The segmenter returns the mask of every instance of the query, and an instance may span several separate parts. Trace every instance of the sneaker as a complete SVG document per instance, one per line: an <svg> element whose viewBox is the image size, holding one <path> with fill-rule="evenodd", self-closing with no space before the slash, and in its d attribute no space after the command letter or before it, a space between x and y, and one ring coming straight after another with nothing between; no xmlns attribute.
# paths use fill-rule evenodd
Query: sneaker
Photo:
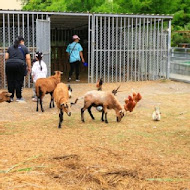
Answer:
<svg viewBox="0 0 190 190"><path fill-rule="evenodd" d="M37 98L32 98L33 103L34 102L37 102Z"/></svg>
<svg viewBox="0 0 190 190"><path fill-rule="evenodd" d="M18 98L17 97L16 102L22 103L25 103L25 100L22 98Z"/></svg>
<svg viewBox="0 0 190 190"><path fill-rule="evenodd" d="M81 80L77 79L76 78L76 82L79 82Z"/></svg>
<svg viewBox="0 0 190 190"><path fill-rule="evenodd" d="M68 82L72 81L71 80L70 76L68 79Z"/></svg>
<svg viewBox="0 0 190 190"><path fill-rule="evenodd" d="M13 102L15 100L12 98L10 98L10 102Z"/></svg>

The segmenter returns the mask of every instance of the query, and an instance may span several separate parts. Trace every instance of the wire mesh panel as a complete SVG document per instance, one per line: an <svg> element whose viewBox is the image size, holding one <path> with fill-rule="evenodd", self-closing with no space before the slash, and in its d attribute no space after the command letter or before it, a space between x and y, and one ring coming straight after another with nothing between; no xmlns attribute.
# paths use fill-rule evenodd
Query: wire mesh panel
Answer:
<svg viewBox="0 0 190 190"><path fill-rule="evenodd" d="M101 78L106 82L118 82L133 81L156 80L160 78L166 78L166 73L168 61L168 25L164 24L164 20L160 18L156 18L146 17L142 18L140 17L115 17L102 15L95 15L92 19L92 34L91 52L93 56L91 58L91 82L94 82Z"/></svg>

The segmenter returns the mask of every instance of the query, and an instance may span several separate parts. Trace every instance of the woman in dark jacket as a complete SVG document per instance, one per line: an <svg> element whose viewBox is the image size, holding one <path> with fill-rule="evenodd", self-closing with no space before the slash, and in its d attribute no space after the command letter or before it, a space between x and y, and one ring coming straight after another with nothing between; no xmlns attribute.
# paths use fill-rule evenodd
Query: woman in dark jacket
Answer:
<svg viewBox="0 0 190 190"><path fill-rule="evenodd" d="M27 48L24 44L24 38L20 36L18 36L15 41L13 45L9 47L5 55L6 65L6 71L8 86L8 91L12 94L11 97L11 101L13 101L14 95L15 90L17 99L16 100L17 102L21 102L24 101L22 97L22 89L24 78L24 77L26 74L26 63L27 65L27 69L30 74L31 70L31 60L29 52Z"/></svg>

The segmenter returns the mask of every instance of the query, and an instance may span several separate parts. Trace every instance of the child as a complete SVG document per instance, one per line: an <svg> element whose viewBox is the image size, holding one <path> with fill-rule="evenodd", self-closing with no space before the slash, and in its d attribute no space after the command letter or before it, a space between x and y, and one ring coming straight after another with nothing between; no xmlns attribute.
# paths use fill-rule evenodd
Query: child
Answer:
<svg viewBox="0 0 190 190"><path fill-rule="evenodd" d="M33 93L34 95L32 99L33 101L37 101L37 99L35 89L35 84L37 80L37 79L42 78L46 78L47 74L47 67L45 63L42 59L43 55L42 52L36 52L36 56L35 54L36 60L33 65L32 70L33 87Z"/></svg>

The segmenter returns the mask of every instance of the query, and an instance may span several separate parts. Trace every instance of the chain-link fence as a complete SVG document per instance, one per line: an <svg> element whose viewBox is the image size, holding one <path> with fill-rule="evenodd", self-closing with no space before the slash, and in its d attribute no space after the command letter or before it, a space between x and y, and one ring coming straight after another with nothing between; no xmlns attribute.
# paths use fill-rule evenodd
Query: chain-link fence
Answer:
<svg viewBox="0 0 190 190"><path fill-rule="evenodd" d="M55 44L57 40L64 45L75 31L80 31L88 36L85 36L88 51L88 59L88 82L96 82L101 76L105 82L123 82L128 81L155 80L161 78L168 78L169 65L170 59L169 55L171 34L171 22L172 16L158 15L128 15L106 14L74 13L35 12L19 11L0 11L0 88L6 87L5 64L5 60L4 56L7 49L12 44L18 35L22 35L25 39L25 45L30 49L32 59L37 49L41 45L48 49L43 51L49 55L47 63L49 69L48 71L50 75L51 68L56 68L56 63L52 66L50 62L51 58L49 53L50 45ZM44 28L42 24L37 27L36 23L38 19L42 20L46 20L50 18L50 23ZM24 87L31 87L31 77L28 75L25 79ZM56 51L53 56L57 56ZM45 39L48 33L46 41L43 40ZM68 35L65 31L69 31ZM37 37L37 33L41 34ZM38 30L36 34L36 29Z"/></svg>
<svg viewBox="0 0 190 190"><path fill-rule="evenodd" d="M176 75L190 76L190 48L184 48L174 47L172 48L171 49L171 56L170 73L173 79L174 77L175 79Z"/></svg>
<svg viewBox="0 0 190 190"><path fill-rule="evenodd" d="M105 82L120 82L131 81L150 80L154 80L167 77L168 61L168 42L169 35L168 28L168 23L163 21L165 19L155 18L148 18L132 17L128 18L126 17L122 17L102 16L96 15L92 23L92 28L94 28L94 36L92 36L92 41L95 43L92 43L92 51L94 51L94 55L91 60L91 77L91 81L94 82L99 78L103 78Z"/></svg>

